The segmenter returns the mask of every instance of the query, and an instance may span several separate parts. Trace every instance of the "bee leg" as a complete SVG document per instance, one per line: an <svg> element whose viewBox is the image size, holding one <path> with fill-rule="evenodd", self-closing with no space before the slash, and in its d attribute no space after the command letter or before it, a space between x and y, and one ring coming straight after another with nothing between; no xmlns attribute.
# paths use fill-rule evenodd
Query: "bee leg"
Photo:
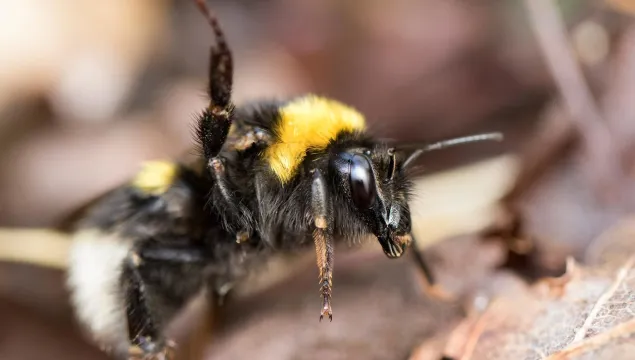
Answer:
<svg viewBox="0 0 635 360"><path fill-rule="evenodd" d="M216 39L216 44L211 47L209 65L208 92L210 99L210 104L200 117L198 127L198 137L202 145L205 156L208 161L208 166L215 180L215 187L219 192L223 200L222 204L213 204L228 213L240 224L238 229L230 229L237 233L236 238L238 242L244 241L250 236L250 217L246 207L242 205L234 193L232 185L226 176L225 159L219 154L227 139L232 122L234 106L231 101L231 94L233 83L233 64L232 55L227 43L223 32L215 16L207 6L205 0L196 0L196 4L208 20Z"/></svg>
<svg viewBox="0 0 635 360"><path fill-rule="evenodd" d="M435 298L446 301L453 300L454 297L442 288L436 281L434 274L424 258L423 252L418 245L415 237L411 233L411 251L412 257L419 271L423 278L423 285L427 294Z"/></svg>
<svg viewBox="0 0 635 360"><path fill-rule="evenodd" d="M218 209L220 213L226 213L239 224L236 228L232 228L228 229L236 234L236 241L239 243L246 241L251 234L251 218L249 210L242 204L227 177L223 157L217 156L209 160L209 165L215 180L215 186L223 199L223 203L215 202L213 205Z"/></svg>
<svg viewBox="0 0 635 360"><path fill-rule="evenodd" d="M128 357L130 360L144 359L156 354L158 360L161 352L168 353L168 345L162 337L159 327L149 308L146 303L147 296L144 282L137 268L138 255L132 254L128 261L124 264L124 268L122 274L125 290L126 310L129 339L131 343L129 350Z"/></svg>
<svg viewBox="0 0 635 360"><path fill-rule="evenodd" d="M127 359L134 360L168 360L173 359L175 351L175 344L170 340L164 337L162 330L173 314L189 299L200 291L204 282L203 273L206 255L202 249L185 246L176 247L162 246L145 246L130 254L123 266L122 281L126 304L126 312L130 345Z"/></svg>
<svg viewBox="0 0 635 360"><path fill-rule="evenodd" d="M233 79L233 64L231 52L228 47L223 33L216 18L206 6L205 0L196 0L196 3L201 11L207 18L216 38L216 44L211 47L208 78L208 94L210 98L210 103L198 120L197 134L205 155L206 159L218 159L218 155L226 141L231 126L234 106L231 101L231 95Z"/></svg>
<svg viewBox="0 0 635 360"><path fill-rule="evenodd" d="M232 55L227 44L222 30L216 18L207 7L204 0L196 0L198 7L207 18L216 38L216 44L211 47L209 65L208 92L210 99L210 103L208 107L203 113L199 121L198 133L206 158L211 159L217 156L226 140L231 126L234 106L231 101L231 94L233 82L233 66Z"/></svg>
<svg viewBox="0 0 635 360"><path fill-rule="evenodd" d="M332 322L332 310L331 306L332 288L332 278L334 259L334 252L333 239L329 224L330 215L325 181L320 171L316 169L313 174L311 203L314 226L313 237L315 245L317 258L317 263L319 270L319 282L321 285L321 294L323 299L323 303L320 318L320 322L326 314Z"/></svg>

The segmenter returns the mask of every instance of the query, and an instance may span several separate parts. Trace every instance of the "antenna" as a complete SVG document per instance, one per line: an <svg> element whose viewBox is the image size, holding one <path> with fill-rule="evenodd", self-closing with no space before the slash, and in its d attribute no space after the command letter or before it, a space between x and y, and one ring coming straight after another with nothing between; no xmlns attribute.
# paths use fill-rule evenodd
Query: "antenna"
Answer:
<svg viewBox="0 0 635 360"><path fill-rule="evenodd" d="M487 133L455 138L439 141L425 146L415 151L407 158L402 166L404 168L408 166L422 154L427 152L439 150L459 145L476 142L487 141L502 141L504 137L503 137L502 133L496 132L492 133Z"/></svg>

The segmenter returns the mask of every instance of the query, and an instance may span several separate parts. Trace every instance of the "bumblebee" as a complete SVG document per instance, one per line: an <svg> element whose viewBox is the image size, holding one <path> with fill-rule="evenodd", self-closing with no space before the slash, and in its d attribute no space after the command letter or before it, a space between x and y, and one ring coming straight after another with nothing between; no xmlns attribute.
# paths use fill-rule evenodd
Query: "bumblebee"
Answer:
<svg viewBox="0 0 635 360"><path fill-rule="evenodd" d="M396 147L373 138L365 131L365 119L358 111L337 101L313 95L302 96L285 102L261 102L236 108L231 100L233 68L232 56L218 22L202 0L196 0L197 4L211 26L216 40L211 49L208 90L210 102L196 122L197 160L186 163L155 161L146 163L131 181L105 194L85 212L74 231L68 278L72 301L79 321L102 348L126 359L169 358L173 344L161 332L175 313L192 297L206 289L215 298L222 298L251 271L263 265L271 255L313 246L316 252L321 300L320 320L327 316L332 321L332 296L335 241L356 242L368 236L375 236L388 258L399 258L414 241L408 202L412 186L409 169L415 158L424 152L473 141L500 139L500 134L485 134L443 141L422 147ZM418 252L412 251L428 282L433 283L432 275Z"/></svg>

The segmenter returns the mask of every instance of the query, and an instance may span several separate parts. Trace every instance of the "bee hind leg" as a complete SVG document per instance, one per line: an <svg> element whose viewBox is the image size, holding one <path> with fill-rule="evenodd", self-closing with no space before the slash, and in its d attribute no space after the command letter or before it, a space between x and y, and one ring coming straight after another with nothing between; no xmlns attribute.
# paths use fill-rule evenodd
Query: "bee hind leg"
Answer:
<svg viewBox="0 0 635 360"><path fill-rule="evenodd" d="M207 19L217 41L211 48L210 53L208 81L208 93L210 100L208 107L203 112L198 121L197 135L207 162L207 166L215 181L214 187L221 197L215 197L213 204L222 212L226 212L239 224L238 229L230 229L235 233L237 242L245 241L251 234L250 224L251 220L250 212L241 202L235 188L226 173L226 166L227 160L220 153L227 140L232 123L234 106L231 100L231 95L233 84L233 64L232 55L225 39L224 34L216 17L206 4L205 0L196 0L196 4Z"/></svg>
<svg viewBox="0 0 635 360"><path fill-rule="evenodd" d="M123 265L122 278L122 288L126 305L126 316L128 328L129 348L127 356L128 360L170 360L174 358L176 350L175 343L163 336L163 329L177 311L190 299L202 290L204 282L204 270L206 255L204 251L197 248L185 246L158 246L142 248L131 252Z"/></svg>
<svg viewBox="0 0 635 360"><path fill-rule="evenodd" d="M148 296L143 278L138 269L138 255L132 254L130 258L126 261L122 274L122 279L125 291L126 313L130 346L128 352L128 359L131 360L167 360L171 359L171 344L168 340L164 339L156 318L147 303Z"/></svg>
<svg viewBox="0 0 635 360"><path fill-rule="evenodd" d="M227 45L224 35L216 18L206 5L204 0L197 0L196 3L201 11L207 18L216 38L216 43L211 48L209 66L208 93L211 101L199 119L198 134L205 156L209 160L217 157L226 141L232 122L232 115L234 107L231 101L231 94L233 82L233 64L232 55Z"/></svg>

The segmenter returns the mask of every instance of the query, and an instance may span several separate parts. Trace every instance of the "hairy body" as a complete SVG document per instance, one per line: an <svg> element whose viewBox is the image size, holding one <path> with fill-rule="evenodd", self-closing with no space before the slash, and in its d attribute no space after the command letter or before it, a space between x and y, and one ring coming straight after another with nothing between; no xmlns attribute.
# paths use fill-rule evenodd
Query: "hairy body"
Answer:
<svg viewBox="0 0 635 360"><path fill-rule="evenodd" d="M465 142L496 138L492 135L476 136L437 143L424 148L398 149L367 134L364 117L357 111L336 101L309 94L286 102L263 102L237 108L230 102L233 62L221 30L202 0L196 2L207 16L218 41L211 51L209 82L210 104L199 117L197 125L198 159L188 164L160 161L150 162L128 183L106 194L87 210L76 227L68 280L78 318L97 343L110 352L129 358L169 358L172 343L163 336L163 329L185 302L203 290L220 299L250 272L265 262L271 254L315 246L322 303L320 317L333 318L331 305L335 240L354 242L370 235L375 236L388 258L399 258L413 241L408 203L411 181L407 166L423 151ZM432 278L420 254L412 252L430 283Z"/></svg>

